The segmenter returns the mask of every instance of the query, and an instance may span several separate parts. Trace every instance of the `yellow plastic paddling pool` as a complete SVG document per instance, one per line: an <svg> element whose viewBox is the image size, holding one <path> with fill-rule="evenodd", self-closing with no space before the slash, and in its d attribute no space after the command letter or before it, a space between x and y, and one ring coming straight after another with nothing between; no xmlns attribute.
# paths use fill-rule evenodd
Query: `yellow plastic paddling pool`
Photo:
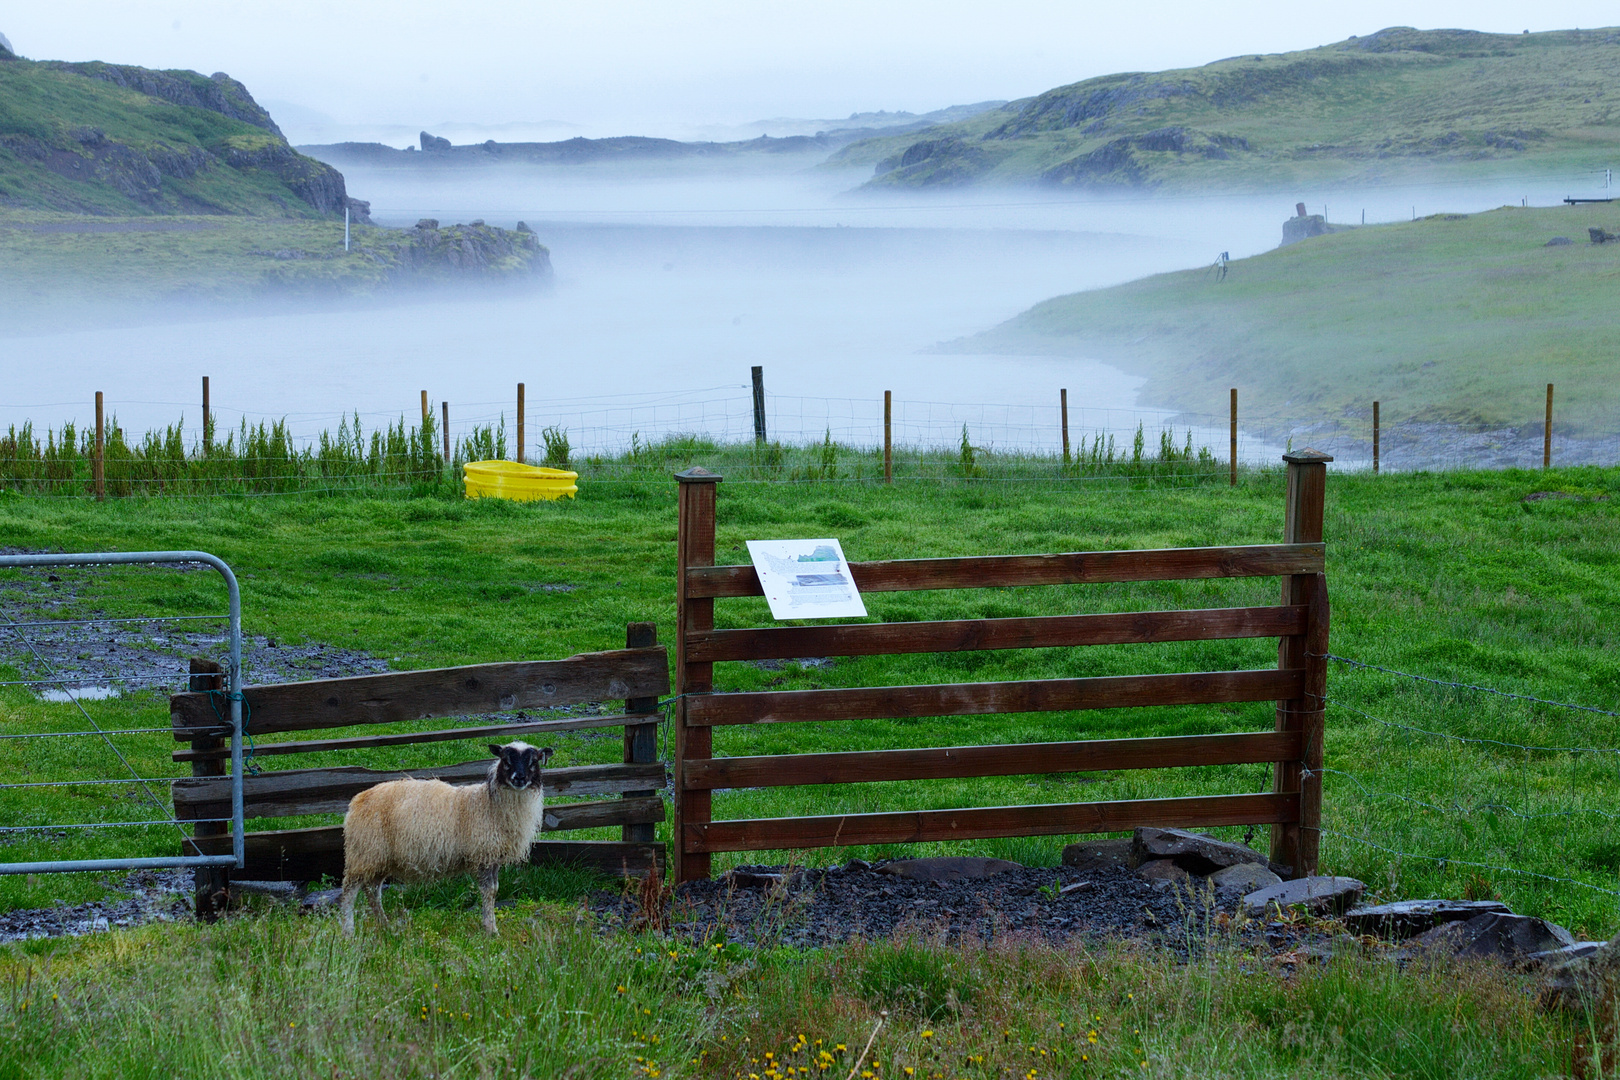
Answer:
<svg viewBox="0 0 1620 1080"><path fill-rule="evenodd" d="M576 472L501 460L468 462L464 466L465 494L467 498L491 497L525 501L542 499L553 500L566 496L573 499L578 491Z"/></svg>

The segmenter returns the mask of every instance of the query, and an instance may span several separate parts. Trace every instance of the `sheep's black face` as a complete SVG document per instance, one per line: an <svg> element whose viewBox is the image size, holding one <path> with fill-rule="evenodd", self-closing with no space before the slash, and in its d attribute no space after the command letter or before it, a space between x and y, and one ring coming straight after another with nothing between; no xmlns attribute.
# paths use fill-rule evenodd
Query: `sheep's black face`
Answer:
<svg viewBox="0 0 1620 1080"><path fill-rule="evenodd" d="M498 760L495 769L495 784L517 790L524 790L539 782L541 771L553 752L551 748L537 748L523 742L515 742L502 746L491 744L488 748Z"/></svg>

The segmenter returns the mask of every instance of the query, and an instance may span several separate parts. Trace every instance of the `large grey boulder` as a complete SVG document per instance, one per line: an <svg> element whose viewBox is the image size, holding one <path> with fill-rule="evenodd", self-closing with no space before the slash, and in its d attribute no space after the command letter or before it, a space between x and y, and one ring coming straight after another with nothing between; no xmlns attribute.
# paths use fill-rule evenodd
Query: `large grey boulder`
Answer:
<svg viewBox="0 0 1620 1080"><path fill-rule="evenodd" d="M1394 902L1380 905L1354 908L1343 915L1347 927L1356 933L1376 935L1403 941L1445 923L1463 921L1484 913L1510 913L1510 909L1502 902L1438 899L1425 899Z"/></svg>
<svg viewBox="0 0 1620 1080"><path fill-rule="evenodd" d="M1282 884L1282 879L1263 864L1255 863L1244 863L1225 868L1211 875L1208 879L1220 895L1247 894Z"/></svg>
<svg viewBox="0 0 1620 1080"><path fill-rule="evenodd" d="M1566 928L1536 918L1499 912L1486 912L1462 922L1445 923L1417 936L1407 943L1409 948L1462 957L1489 957L1516 961L1526 959L1531 955L1558 949L1574 944L1574 938Z"/></svg>
<svg viewBox="0 0 1620 1080"><path fill-rule="evenodd" d="M1128 838L1083 841L1065 846L1061 860L1063 865L1085 871L1112 868L1127 868L1131 866L1133 839Z"/></svg>
<svg viewBox="0 0 1620 1080"><path fill-rule="evenodd" d="M1157 885L1189 883L1193 880L1192 875L1169 859L1157 859L1143 863L1137 870L1137 875Z"/></svg>
<svg viewBox="0 0 1620 1080"><path fill-rule="evenodd" d="M1150 860L1168 858L1190 873L1204 876L1231 866L1248 863L1266 864L1267 860L1264 855L1246 846L1179 829L1139 828L1134 833L1132 850L1134 861L1139 865Z"/></svg>
<svg viewBox="0 0 1620 1080"><path fill-rule="evenodd" d="M1263 915L1275 906L1283 909L1300 908L1312 914L1338 914L1350 908L1360 897L1365 890L1365 885L1356 879L1336 876L1310 876L1292 880L1247 894L1242 901L1245 910L1252 915Z"/></svg>
<svg viewBox="0 0 1620 1080"><path fill-rule="evenodd" d="M1006 871L1022 869L1021 864L1005 860L979 857L950 857L946 856L889 862L876 868L878 872L912 880L951 881L986 878Z"/></svg>

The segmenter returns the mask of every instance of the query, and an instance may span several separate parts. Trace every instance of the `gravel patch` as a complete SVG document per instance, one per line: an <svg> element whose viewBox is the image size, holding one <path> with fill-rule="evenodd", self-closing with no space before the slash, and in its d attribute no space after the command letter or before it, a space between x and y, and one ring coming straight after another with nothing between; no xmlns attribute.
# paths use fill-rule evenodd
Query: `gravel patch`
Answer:
<svg viewBox="0 0 1620 1080"><path fill-rule="evenodd" d="M74 905L60 903L50 908L13 910L0 913L0 943L89 934L159 922L186 921L193 917L190 899L191 871L183 870L142 870L129 873L114 887L125 896Z"/></svg>

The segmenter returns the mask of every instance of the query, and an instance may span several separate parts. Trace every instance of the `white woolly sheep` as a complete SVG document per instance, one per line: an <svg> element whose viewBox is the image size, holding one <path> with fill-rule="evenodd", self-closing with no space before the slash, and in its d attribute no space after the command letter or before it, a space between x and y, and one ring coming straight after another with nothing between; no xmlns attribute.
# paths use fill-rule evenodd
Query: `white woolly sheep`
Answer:
<svg viewBox="0 0 1620 1080"><path fill-rule="evenodd" d="M485 783L455 787L438 780L403 779L381 783L356 795L350 802L343 824L345 865L341 906L342 931L353 935L355 894L365 888L378 921L387 922L380 901L383 882L427 882L463 873L473 873L481 891L484 929L495 935L494 904L500 866L526 861L543 816L542 769L554 751L516 741L502 746L488 746L495 758Z"/></svg>

